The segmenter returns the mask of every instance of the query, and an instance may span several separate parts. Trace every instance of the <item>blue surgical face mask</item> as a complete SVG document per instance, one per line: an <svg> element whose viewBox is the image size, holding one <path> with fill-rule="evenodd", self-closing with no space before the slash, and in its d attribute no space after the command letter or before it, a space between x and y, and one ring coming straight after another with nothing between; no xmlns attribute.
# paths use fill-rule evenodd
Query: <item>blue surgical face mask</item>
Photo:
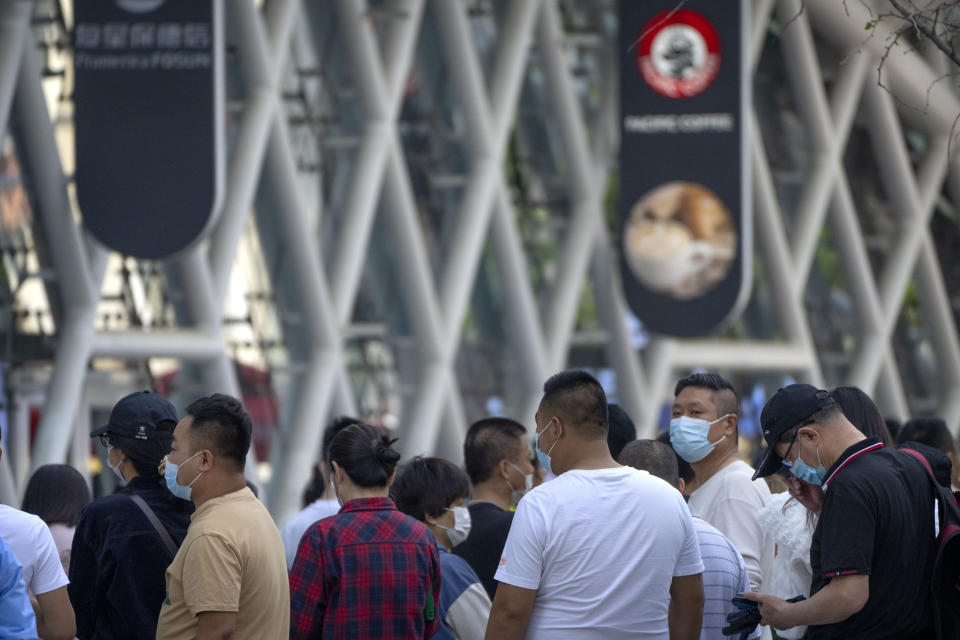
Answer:
<svg viewBox="0 0 960 640"><path fill-rule="evenodd" d="M192 494L192 486L203 472L199 472L187 486L180 485L177 479L179 469L201 452L197 452L179 465L173 463L167 459L165 465L164 474L167 488L173 495L184 500L191 500Z"/></svg>
<svg viewBox="0 0 960 640"><path fill-rule="evenodd" d="M114 448L112 445L107 447L107 462L108 466L118 478L122 486L126 484L125 478L119 468L120 464L122 464L122 461L115 466L110 462L110 454Z"/></svg>
<svg viewBox="0 0 960 640"><path fill-rule="evenodd" d="M817 448L818 467L814 468L807 464L799 456L793 463L783 458L783 463L791 472L793 476L808 484L818 486L822 485L826 475L826 470L820 461L819 445Z"/></svg>
<svg viewBox="0 0 960 640"><path fill-rule="evenodd" d="M724 439L725 435L713 443L709 442L708 435L710 426L732 415L728 413L713 421L698 419L686 416L682 416L672 419L670 425L670 441L677 454L683 459L689 463L699 462L709 455L716 445Z"/></svg>
<svg viewBox="0 0 960 640"><path fill-rule="evenodd" d="M537 433L536 446L536 453L541 466L550 473L552 473L550 454L559 440L559 435L547 452L543 452L539 444L540 438L550 426L553 422L552 418L544 428L544 429Z"/></svg>

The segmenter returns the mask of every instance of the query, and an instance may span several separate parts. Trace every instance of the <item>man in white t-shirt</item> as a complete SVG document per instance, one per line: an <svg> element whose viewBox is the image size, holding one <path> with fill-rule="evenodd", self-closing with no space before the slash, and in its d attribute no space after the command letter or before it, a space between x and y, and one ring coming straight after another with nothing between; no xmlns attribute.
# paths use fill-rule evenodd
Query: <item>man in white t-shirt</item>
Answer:
<svg viewBox="0 0 960 640"><path fill-rule="evenodd" d="M671 444L678 455L690 464L695 474L689 505L691 510L722 532L739 551L745 563L751 587L755 591L769 579L774 555L774 542L759 524L759 513L771 496L765 481L752 481L753 468L741 459L738 450L738 400L732 384L721 376L711 373L695 373L677 382L670 429Z"/></svg>
<svg viewBox="0 0 960 640"><path fill-rule="evenodd" d="M702 564L690 513L680 494L661 479L614 462L607 445L607 401L601 385L591 376L583 371L567 371L551 377L544 386L544 394L536 415L538 458L558 477L533 489L520 499L495 578L499 581L486 632L486 639L615 640L621 638L665 638L695 640L699 635L703 607Z"/></svg>
<svg viewBox="0 0 960 640"><path fill-rule="evenodd" d="M73 638L76 632L74 613L67 592L68 579L60 562L58 551L47 525L37 516L23 512L6 505L0 505L0 536L13 552L22 566L22 577L33 602L38 634L46 640L68 640Z"/></svg>

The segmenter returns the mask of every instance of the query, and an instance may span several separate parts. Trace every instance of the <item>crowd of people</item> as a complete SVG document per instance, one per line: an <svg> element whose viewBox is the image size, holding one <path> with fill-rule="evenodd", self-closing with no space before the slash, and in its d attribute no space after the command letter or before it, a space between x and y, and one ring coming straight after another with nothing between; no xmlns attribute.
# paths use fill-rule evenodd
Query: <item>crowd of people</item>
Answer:
<svg viewBox="0 0 960 640"><path fill-rule="evenodd" d="M167 400L152 392L133 393L116 404L106 425L93 430L123 488L93 501L83 476L67 465L41 466L27 484L21 510L0 504L0 638L88 639L125 638L450 638L459 640L669 638L937 639L931 576L937 556L937 494L925 464L944 488L957 489L958 466L956 442L942 419L917 419L902 425L886 422L869 396L855 386L824 390L805 384L789 384L768 400L759 417L766 448L752 466L738 438L739 400L733 385L718 374L695 373L676 382L669 430L655 440L641 439L624 408L609 403L600 382L584 371L569 370L548 379L530 429L510 417L489 417L470 425L463 443L463 467L441 458L416 456L404 462L388 430L343 416L325 426L321 454L299 512L280 531L243 476L251 438L251 419L237 399L217 393L194 401L181 417Z"/></svg>

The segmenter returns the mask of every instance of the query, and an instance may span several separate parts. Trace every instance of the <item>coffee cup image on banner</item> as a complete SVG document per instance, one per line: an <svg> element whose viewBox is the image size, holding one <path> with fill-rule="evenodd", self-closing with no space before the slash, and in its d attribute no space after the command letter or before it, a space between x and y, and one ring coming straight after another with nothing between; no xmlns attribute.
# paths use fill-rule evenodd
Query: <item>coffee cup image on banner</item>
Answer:
<svg viewBox="0 0 960 640"><path fill-rule="evenodd" d="M638 281L651 291L681 300L689 300L703 295L722 282L733 266L737 251L737 232L732 216L721 200L709 189L697 183L674 181L659 186L647 192L633 206L624 229L623 245L627 266Z"/></svg>

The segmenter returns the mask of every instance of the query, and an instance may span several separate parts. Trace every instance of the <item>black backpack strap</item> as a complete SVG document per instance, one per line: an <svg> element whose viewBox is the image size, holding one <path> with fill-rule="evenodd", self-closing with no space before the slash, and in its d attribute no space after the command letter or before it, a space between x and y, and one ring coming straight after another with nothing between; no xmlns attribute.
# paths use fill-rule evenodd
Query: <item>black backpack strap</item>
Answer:
<svg viewBox="0 0 960 640"><path fill-rule="evenodd" d="M163 542L172 559L177 555L178 547L166 529L153 511L143 498L136 494L132 493L126 494L143 513L150 522Z"/></svg>

